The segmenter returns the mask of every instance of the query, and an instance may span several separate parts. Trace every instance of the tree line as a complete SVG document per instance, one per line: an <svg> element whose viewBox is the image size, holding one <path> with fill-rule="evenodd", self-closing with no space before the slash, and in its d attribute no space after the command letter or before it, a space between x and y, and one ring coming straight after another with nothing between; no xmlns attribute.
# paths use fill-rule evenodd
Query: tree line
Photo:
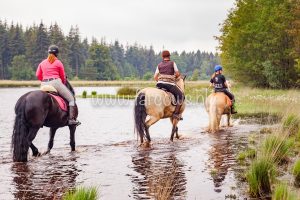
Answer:
<svg viewBox="0 0 300 200"><path fill-rule="evenodd" d="M49 45L55 44L60 48L59 58L63 63L67 74L69 78L77 78L87 80L124 80L143 79L148 80L152 78L157 65L161 60L160 52L156 53L152 46L146 47L136 44L123 46L118 40L108 44L103 38L99 42L95 37L89 42L87 38L81 38L79 29L76 25L71 27L69 32L66 36L57 23L52 24L49 28L42 22L39 24L24 28L21 24L8 23L5 21L0 21L0 79L5 79L28 80L35 79L35 71L39 63L47 57L47 52ZM218 54L198 50L195 52L184 52L179 53L176 51L171 52L171 59L175 61L181 72L189 76L191 80L206 79L213 73L213 66L220 62Z"/></svg>
<svg viewBox="0 0 300 200"><path fill-rule="evenodd" d="M218 38L220 42L221 57L222 63L225 67L226 71L236 80L249 85L262 87L279 88L300 87L300 0L236 0L234 8L229 13L227 18L222 25L221 32L223 33Z"/></svg>

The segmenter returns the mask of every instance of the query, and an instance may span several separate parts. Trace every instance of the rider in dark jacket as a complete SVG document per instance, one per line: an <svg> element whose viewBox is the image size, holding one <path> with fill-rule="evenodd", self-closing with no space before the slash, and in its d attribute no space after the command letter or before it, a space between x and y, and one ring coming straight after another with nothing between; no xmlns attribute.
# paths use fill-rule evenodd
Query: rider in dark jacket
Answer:
<svg viewBox="0 0 300 200"><path fill-rule="evenodd" d="M175 110L173 114L173 118L177 119L181 119L179 113L184 100L184 95L183 93L176 84L176 80L180 75L180 73L175 62L170 60L170 52L166 50L162 52L162 62L159 63L157 67L154 75L154 79L157 81L157 85L155 85L159 88L162 88L170 92L175 96L177 103Z"/></svg>
<svg viewBox="0 0 300 200"><path fill-rule="evenodd" d="M222 66L218 65L216 65L215 68L215 72L212 76L211 80L210 81L212 87L213 85L215 93L216 92L224 92L231 100L232 101L231 114L233 114L237 113L234 106L235 100L234 95L227 89L229 88L224 75L222 75Z"/></svg>

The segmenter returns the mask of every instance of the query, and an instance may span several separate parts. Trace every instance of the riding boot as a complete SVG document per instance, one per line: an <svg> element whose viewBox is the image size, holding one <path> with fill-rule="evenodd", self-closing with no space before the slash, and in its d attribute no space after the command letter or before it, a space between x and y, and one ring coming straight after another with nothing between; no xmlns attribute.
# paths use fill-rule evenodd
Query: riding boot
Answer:
<svg viewBox="0 0 300 200"><path fill-rule="evenodd" d="M76 113L76 107L74 106L69 106L69 119L68 124L71 125L77 125L77 126L81 124L80 122L76 120L76 115L75 117Z"/></svg>
<svg viewBox="0 0 300 200"><path fill-rule="evenodd" d="M176 108L175 106L175 110L172 117L174 118L172 119L183 120L183 118L181 116L180 111L182 104L177 103Z"/></svg>
<svg viewBox="0 0 300 200"><path fill-rule="evenodd" d="M235 108L235 103L236 102L232 101L231 112L231 114L236 114L237 112Z"/></svg>

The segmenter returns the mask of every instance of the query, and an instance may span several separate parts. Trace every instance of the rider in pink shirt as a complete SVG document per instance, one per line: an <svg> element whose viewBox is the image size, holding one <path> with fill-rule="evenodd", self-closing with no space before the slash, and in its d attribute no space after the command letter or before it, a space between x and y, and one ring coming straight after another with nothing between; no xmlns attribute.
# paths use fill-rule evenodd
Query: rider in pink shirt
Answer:
<svg viewBox="0 0 300 200"><path fill-rule="evenodd" d="M60 78L63 84L64 82L64 85L66 80L65 78L65 74L64 67L61 61L56 58L54 62L51 64L48 60L48 58L47 58L40 63L36 72L36 75L39 80L42 81L45 79L56 78Z"/></svg>
<svg viewBox="0 0 300 200"><path fill-rule="evenodd" d="M39 80L42 81L41 85L50 85L54 87L57 91L60 96L61 96L69 102L69 125L77 125L80 123L75 119L76 113L76 108L75 99L73 95L69 89L65 86L66 80L65 73L63 64L62 63L57 57L59 50L57 46L55 45L51 45L48 50L49 54L47 59L43 60L39 65L36 72L36 75Z"/></svg>

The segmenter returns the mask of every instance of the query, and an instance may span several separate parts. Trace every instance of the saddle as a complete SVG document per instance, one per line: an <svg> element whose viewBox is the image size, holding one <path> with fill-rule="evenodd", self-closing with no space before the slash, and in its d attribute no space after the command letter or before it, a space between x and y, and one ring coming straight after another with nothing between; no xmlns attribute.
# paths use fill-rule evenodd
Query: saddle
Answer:
<svg viewBox="0 0 300 200"><path fill-rule="evenodd" d="M175 96L170 92L169 92L164 88L157 87L157 88L162 90L167 93L167 94L170 99L172 105L175 106L177 105L177 102Z"/></svg>
<svg viewBox="0 0 300 200"><path fill-rule="evenodd" d="M60 96L59 95L57 91L53 86L49 85L43 85L45 86L41 86L40 90L46 92L54 98L52 99L55 99L59 106L61 110L68 112L68 101L67 101L63 98Z"/></svg>

